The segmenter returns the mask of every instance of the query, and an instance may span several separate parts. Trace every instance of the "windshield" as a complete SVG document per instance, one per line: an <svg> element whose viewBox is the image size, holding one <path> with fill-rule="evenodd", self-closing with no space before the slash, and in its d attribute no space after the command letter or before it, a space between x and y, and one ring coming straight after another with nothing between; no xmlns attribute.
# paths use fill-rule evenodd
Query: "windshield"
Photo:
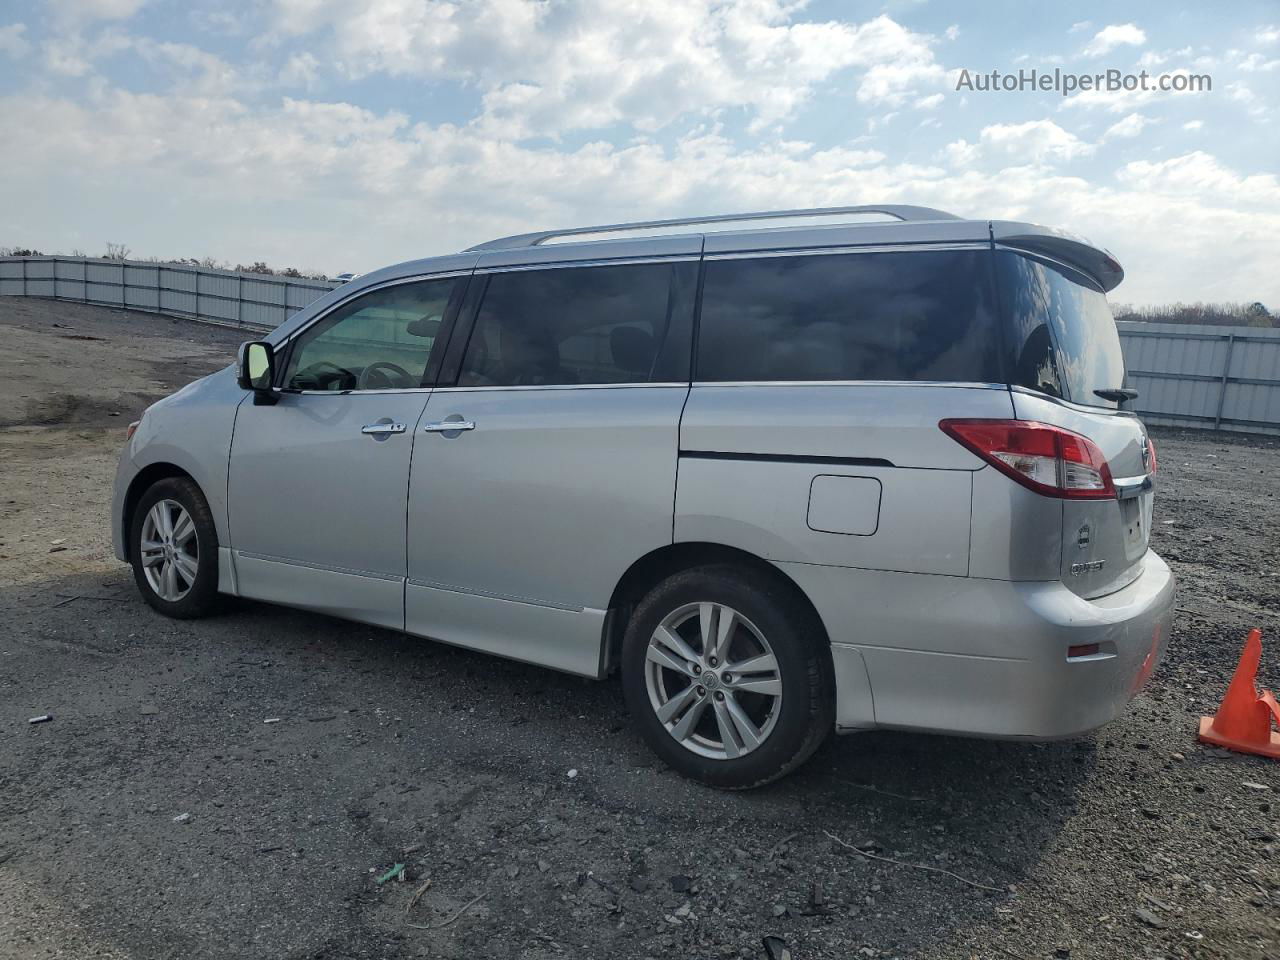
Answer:
<svg viewBox="0 0 1280 960"><path fill-rule="evenodd" d="M1124 364L1117 330L1104 294L1078 273L1032 257L1000 250L997 255L1000 284L1012 337L1013 358L1011 379L1013 383L1081 404L1114 409L1118 403L1098 397L1094 391L1119 388L1124 385Z"/></svg>

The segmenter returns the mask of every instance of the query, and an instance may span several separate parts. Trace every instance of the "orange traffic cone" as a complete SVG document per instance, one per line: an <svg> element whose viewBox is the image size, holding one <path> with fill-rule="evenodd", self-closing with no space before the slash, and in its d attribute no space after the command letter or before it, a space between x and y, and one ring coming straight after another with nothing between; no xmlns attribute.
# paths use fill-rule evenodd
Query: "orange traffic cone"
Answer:
<svg viewBox="0 0 1280 960"><path fill-rule="evenodd" d="M1262 650L1260 629L1254 628L1248 635L1240 661L1216 716L1200 718L1199 737L1201 741L1236 751L1280 759L1280 733L1271 729L1273 717L1280 725L1280 705L1270 691L1256 689L1255 680L1260 663Z"/></svg>

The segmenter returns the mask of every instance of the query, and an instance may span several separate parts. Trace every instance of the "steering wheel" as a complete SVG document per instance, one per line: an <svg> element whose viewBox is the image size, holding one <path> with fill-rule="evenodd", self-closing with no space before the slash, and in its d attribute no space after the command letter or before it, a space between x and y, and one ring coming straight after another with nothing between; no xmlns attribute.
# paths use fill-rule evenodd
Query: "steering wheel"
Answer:
<svg viewBox="0 0 1280 960"><path fill-rule="evenodd" d="M370 380L375 373L387 382L390 388L395 388L405 384L412 384L412 375L401 367L389 361L376 361L364 367L358 376L356 390L375 389L370 387ZM394 380L392 374L399 378L399 383Z"/></svg>
<svg viewBox="0 0 1280 960"><path fill-rule="evenodd" d="M337 374L339 385L345 378L356 379L351 371L325 360L319 360L296 372L291 379L291 385L297 387L299 381L303 381L302 389L311 389L304 384L309 381L315 384L315 389L327 389L322 380L322 370L330 370Z"/></svg>

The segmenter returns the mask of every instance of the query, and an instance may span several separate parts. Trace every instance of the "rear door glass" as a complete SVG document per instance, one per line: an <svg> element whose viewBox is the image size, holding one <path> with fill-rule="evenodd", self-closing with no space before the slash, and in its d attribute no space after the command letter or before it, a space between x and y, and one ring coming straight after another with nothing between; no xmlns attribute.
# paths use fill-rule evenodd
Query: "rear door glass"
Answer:
<svg viewBox="0 0 1280 960"><path fill-rule="evenodd" d="M943 381L993 383L1004 382L987 249L774 256L706 261L695 376L699 381Z"/></svg>
<svg viewBox="0 0 1280 960"><path fill-rule="evenodd" d="M1094 391L1123 387L1125 370L1117 329L1104 294L1084 276L1064 267L1010 251L996 252L999 281L1012 336L1011 382L1080 404L1110 409L1118 405L1096 395Z"/></svg>
<svg viewBox="0 0 1280 960"><path fill-rule="evenodd" d="M500 386L635 383L687 380L691 331L693 281L697 264L665 262L498 272L489 277L457 382L461 386Z"/></svg>

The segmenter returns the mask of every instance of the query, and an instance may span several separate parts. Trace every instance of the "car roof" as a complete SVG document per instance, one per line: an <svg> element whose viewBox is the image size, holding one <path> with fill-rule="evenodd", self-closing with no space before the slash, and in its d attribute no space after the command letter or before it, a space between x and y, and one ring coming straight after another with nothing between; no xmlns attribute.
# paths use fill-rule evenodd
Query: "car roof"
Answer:
<svg viewBox="0 0 1280 960"><path fill-rule="evenodd" d="M468 272L479 269L661 258L680 258L821 249L862 248L894 244L989 243L1059 260L1087 274L1105 291L1113 290L1125 276L1119 262L1106 249L1065 231L1029 222L962 218L940 210L910 205L885 204L706 216L542 231L489 240L456 254L406 261L361 275L325 295L301 313L309 315L335 301L384 282L416 276ZM821 222L835 218L875 214L889 219L851 222ZM283 328L292 329L304 318L297 314ZM811 221L796 226L794 220Z"/></svg>

